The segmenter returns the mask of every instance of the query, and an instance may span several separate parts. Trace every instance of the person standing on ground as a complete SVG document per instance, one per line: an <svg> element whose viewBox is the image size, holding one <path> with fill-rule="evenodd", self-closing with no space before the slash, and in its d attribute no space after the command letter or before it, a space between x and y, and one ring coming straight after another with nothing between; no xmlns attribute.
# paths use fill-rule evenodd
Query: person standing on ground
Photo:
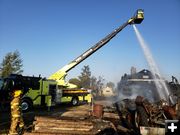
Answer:
<svg viewBox="0 0 180 135"><path fill-rule="evenodd" d="M11 103L11 127L10 125L9 135L18 135L23 133L24 123L22 115L21 104L21 102L22 92L23 94L22 90L14 90L12 94L12 99L10 105Z"/></svg>
<svg viewBox="0 0 180 135"><path fill-rule="evenodd" d="M24 124L22 115L21 106L21 98L23 94L23 84L22 77L21 75L17 75L15 76L10 76L4 79L3 86L3 90L7 93L9 93L6 95L10 96L11 100L10 104L11 108L11 124L9 132L9 135L21 135L23 132Z"/></svg>

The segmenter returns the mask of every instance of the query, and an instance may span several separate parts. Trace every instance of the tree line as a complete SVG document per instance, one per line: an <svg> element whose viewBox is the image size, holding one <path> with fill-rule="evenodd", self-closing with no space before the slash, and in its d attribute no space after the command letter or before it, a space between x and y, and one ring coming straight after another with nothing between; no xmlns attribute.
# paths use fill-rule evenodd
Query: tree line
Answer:
<svg viewBox="0 0 180 135"><path fill-rule="evenodd" d="M113 89L114 89L115 85L113 82L109 82L105 83L105 79L101 76L96 77L92 75L91 74L90 68L89 65L85 65L82 69L81 73L80 74L77 78L73 78L69 80L69 83L75 84L78 88L81 88L92 89L94 94L97 96L101 96L102 95L102 91L103 87L109 87Z"/></svg>

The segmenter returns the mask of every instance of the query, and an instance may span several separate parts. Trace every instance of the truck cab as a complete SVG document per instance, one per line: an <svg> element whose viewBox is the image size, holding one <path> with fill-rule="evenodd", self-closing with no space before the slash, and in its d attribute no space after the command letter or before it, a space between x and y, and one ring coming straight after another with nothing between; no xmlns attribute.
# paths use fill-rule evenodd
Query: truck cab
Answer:
<svg viewBox="0 0 180 135"><path fill-rule="evenodd" d="M55 102L57 88L57 84L56 81L52 80L43 79L38 77L33 77L35 78L29 77L30 78L31 78L33 83L33 87L29 88L28 92L23 96L22 101L22 109L23 111L27 111L31 110L33 106L52 106Z"/></svg>

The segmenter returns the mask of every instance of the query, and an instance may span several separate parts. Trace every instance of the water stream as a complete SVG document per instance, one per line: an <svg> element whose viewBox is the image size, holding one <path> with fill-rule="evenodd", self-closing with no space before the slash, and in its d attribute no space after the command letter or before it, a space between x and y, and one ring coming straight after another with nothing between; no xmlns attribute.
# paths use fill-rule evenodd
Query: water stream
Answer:
<svg viewBox="0 0 180 135"><path fill-rule="evenodd" d="M160 72L154 60L151 52L150 49L149 49L147 44L144 40L142 36L135 25L133 25L134 30L136 35L144 54L149 66L150 70L152 73L155 83L156 89L157 87L157 92L159 95L160 99L165 99L163 100L169 101L169 97L168 99L170 93L167 86L166 85L166 84L160 73Z"/></svg>

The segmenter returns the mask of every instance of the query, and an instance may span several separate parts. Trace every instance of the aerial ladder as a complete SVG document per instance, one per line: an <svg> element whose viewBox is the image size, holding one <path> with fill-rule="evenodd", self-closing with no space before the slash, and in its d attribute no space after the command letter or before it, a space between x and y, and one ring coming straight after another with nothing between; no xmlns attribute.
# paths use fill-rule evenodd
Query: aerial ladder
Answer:
<svg viewBox="0 0 180 135"><path fill-rule="evenodd" d="M56 80L58 85L59 86L63 87L67 87L69 86L68 83L65 82L65 78L67 74L68 70L69 71L83 61L98 50L99 49L105 45L114 37L123 29L128 25L135 24L139 24L143 21L144 17L144 13L142 9L139 9L135 12L137 13L126 22L122 25L117 28L105 37L98 42L93 46L86 51L78 57L53 74L47 79Z"/></svg>

